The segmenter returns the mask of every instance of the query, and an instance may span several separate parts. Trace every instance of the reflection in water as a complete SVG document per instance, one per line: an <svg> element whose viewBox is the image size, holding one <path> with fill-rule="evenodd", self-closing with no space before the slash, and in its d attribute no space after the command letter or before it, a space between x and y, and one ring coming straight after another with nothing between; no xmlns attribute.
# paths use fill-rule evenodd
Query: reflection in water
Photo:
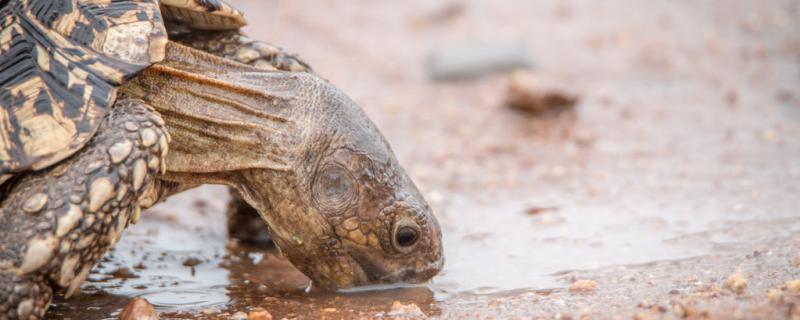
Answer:
<svg viewBox="0 0 800 320"><path fill-rule="evenodd" d="M439 313L433 303L433 293L428 287L387 287L380 290L354 291L334 293L314 288L307 292L310 280L295 268L275 250L264 250L243 246L233 246L222 266L230 271L230 284L227 289L230 300L227 309L230 313L255 307L263 307L278 317L302 315L306 316L318 312L328 313L333 316L340 312L348 314L355 310L360 313L370 314L385 311L395 300L417 304L426 315L435 315Z"/></svg>
<svg viewBox="0 0 800 320"><path fill-rule="evenodd" d="M192 225L199 221L190 217L178 217L160 209L157 211L149 211L137 225L129 227L113 251L109 253L93 271L78 297L65 301L57 298L48 316L54 318L70 318L75 319L113 317L132 297L139 296L146 298L160 312L178 312L186 310L221 309L229 302L226 289L229 284L229 271L218 266L226 259L225 236L209 224ZM195 263L185 263L195 259Z"/></svg>
<svg viewBox="0 0 800 320"><path fill-rule="evenodd" d="M223 228L222 199L209 210L189 210L191 201L205 193L219 193L219 188L201 188L185 198L181 196L145 214L139 224L128 229L113 252L106 256L83 287L83 294L67 302L57 298L48 316L54 319L113 318L132 296L142 296L148 299L165 318L193 318L207 315L222 316L259 307L269 310L275 317L372 317L387 313L395 301L416 305L428 316L444 314L460 301L478 296L495 298L532 293L549 294L541 289L564 287L561 271L677 259L709 253L714 245L742 241L760 241L767 235L757 230L772 230L769 236L788 236L800 230L800 221L796 219L760 219L758 213L740 213L731 221L723 210L705 210L717 214L696 215L685 202L686 210L672 210L670 215L661 215L659 206L641 205L644 201L631 199L640 205L632 207L584 203L558 206L558 210L526 214L530 202L505 200L491 203L454 198L442 206L445 248L448 261L443 272L429 286L378 288L331 293L313 288L307 292L310 281L274 249L251 247L228 241ZM458 212L458 224L448 221L449 212ZM182 212L178 216L168 212Z"/></svg>

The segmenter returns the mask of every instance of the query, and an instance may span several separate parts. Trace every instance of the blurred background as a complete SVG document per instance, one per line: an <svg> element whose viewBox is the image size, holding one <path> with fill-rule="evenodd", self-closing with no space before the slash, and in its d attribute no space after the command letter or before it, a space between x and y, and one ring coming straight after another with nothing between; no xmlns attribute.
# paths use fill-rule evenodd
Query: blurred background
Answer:
<svg viewBox="0 0 800 320"><path fill-rule="evenodd" d="M305 290L309 281L272 251L228 243L223 222L227 193L222 187L204 187L185 193L148 211L95 271L78 299L57 302L49 315L59 319L93 314L113 317L132 296L144 296L167 318L220 318L261 307L276 318L532 318L657 318L706 317L781 318L799 315L800 273L800 79L800 0L557 1L509 0L377 1L227 0L246 14L248 35L294 52L361 105L387 138L401 162L431 204L443 228L446 266L429 286L337 295Z"/></svg>

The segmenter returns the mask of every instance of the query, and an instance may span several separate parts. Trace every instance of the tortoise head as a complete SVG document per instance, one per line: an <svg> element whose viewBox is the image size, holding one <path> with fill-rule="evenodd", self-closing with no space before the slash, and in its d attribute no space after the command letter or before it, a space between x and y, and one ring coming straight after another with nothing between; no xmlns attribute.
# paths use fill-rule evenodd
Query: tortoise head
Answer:
<svg viewBox="0 0 800 320"><path fill-rule="evenodd" d="M320 285L330 288L345 288L370 284L425 281L435 275L443 266L440 228L428 205L396 159L388 144L375 126L355 103L327 81L308 73L271 72L255 69L169 42L164 62L152 66L123 85L123 92L146 102L163 114L172 139L167 162L168 172L161 178L188 186L210 183L226 184L235 187L246 202L257 210L270 227L273 240L294 265Z"/></svg>
<svg viewBox="0 0 800 320"><path fill-rule="evenodd" d="M417 283L426 281L438 273L444 264L440 228L430 208L410 178L399 164L387 142L375 126L355 103L333 86L322 80L310 80L312 84L302 95L311 95L294 100L306 103L291 118L301 132L291 147L295 155L287 169L280 171L252 171L247 177L251 201L269 224L274 242L297 267L318 284L331 289L347 288L364 285L388 283ZM300 75L307 80L316 77L308 75Z"/></svg>

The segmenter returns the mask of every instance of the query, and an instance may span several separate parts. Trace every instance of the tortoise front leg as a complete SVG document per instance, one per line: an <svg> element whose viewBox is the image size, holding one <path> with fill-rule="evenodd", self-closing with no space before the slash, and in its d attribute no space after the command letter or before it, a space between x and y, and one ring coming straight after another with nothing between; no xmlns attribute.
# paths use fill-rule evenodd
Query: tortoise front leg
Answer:
<svg viewBox="0 0 800 320"><path fill-rule="evenodd" d="M229 188L229 192L231 197L226 210L227 226L229 236L247 243L263 246L273 245L268 225L259 214L256 209L249 205L233 188Z"/></svg>
<svg viewBox="0 0 800 320"><path fill-rule="evenodd" d="M156 174L164 169L168 138L161 117L138 100L120 98L101 125L97 133L83 149L55 166L41 171L24 175L7 182L13 185L0 206L0 319L35 319L43 317L52 297L52 286L66 289L67 298L77 292L92 268L105 252L116 243L129 222L135 223L140 213L140 205L150 205L157 194Z"/></svg>
<svg viewBox="0 0 800 320"><path fill-rule="evenodd" d="M223 32L193 32L170 39L182 44L219 56L262 69L295 72L313 72L310 66L295 54L288 52L281 48L268 43L251 39L238 31L225 31Z"/></svg>

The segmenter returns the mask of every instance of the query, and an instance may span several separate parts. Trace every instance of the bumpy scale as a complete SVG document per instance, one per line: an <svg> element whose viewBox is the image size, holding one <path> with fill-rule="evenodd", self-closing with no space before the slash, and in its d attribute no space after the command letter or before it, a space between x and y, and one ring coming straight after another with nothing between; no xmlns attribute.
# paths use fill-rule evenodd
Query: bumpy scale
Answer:
<svg viewBox="0 0 800 320"><path fill-rule="evenodd" d="M52 297L50 282L66 289L67 298L76 293L93 266L107 250L117 242L123 230L139 217L142 203L154 192L156 185L155 175L166 170L164 159L167 155L169 136L159 115L138 100L121 97L108 117L104 119L99 131L84 148L56 166L34 174L29 174L6 183L12 184L9 194L0 207L0 298L0 319L23 319L42 317Z"/></svg>

